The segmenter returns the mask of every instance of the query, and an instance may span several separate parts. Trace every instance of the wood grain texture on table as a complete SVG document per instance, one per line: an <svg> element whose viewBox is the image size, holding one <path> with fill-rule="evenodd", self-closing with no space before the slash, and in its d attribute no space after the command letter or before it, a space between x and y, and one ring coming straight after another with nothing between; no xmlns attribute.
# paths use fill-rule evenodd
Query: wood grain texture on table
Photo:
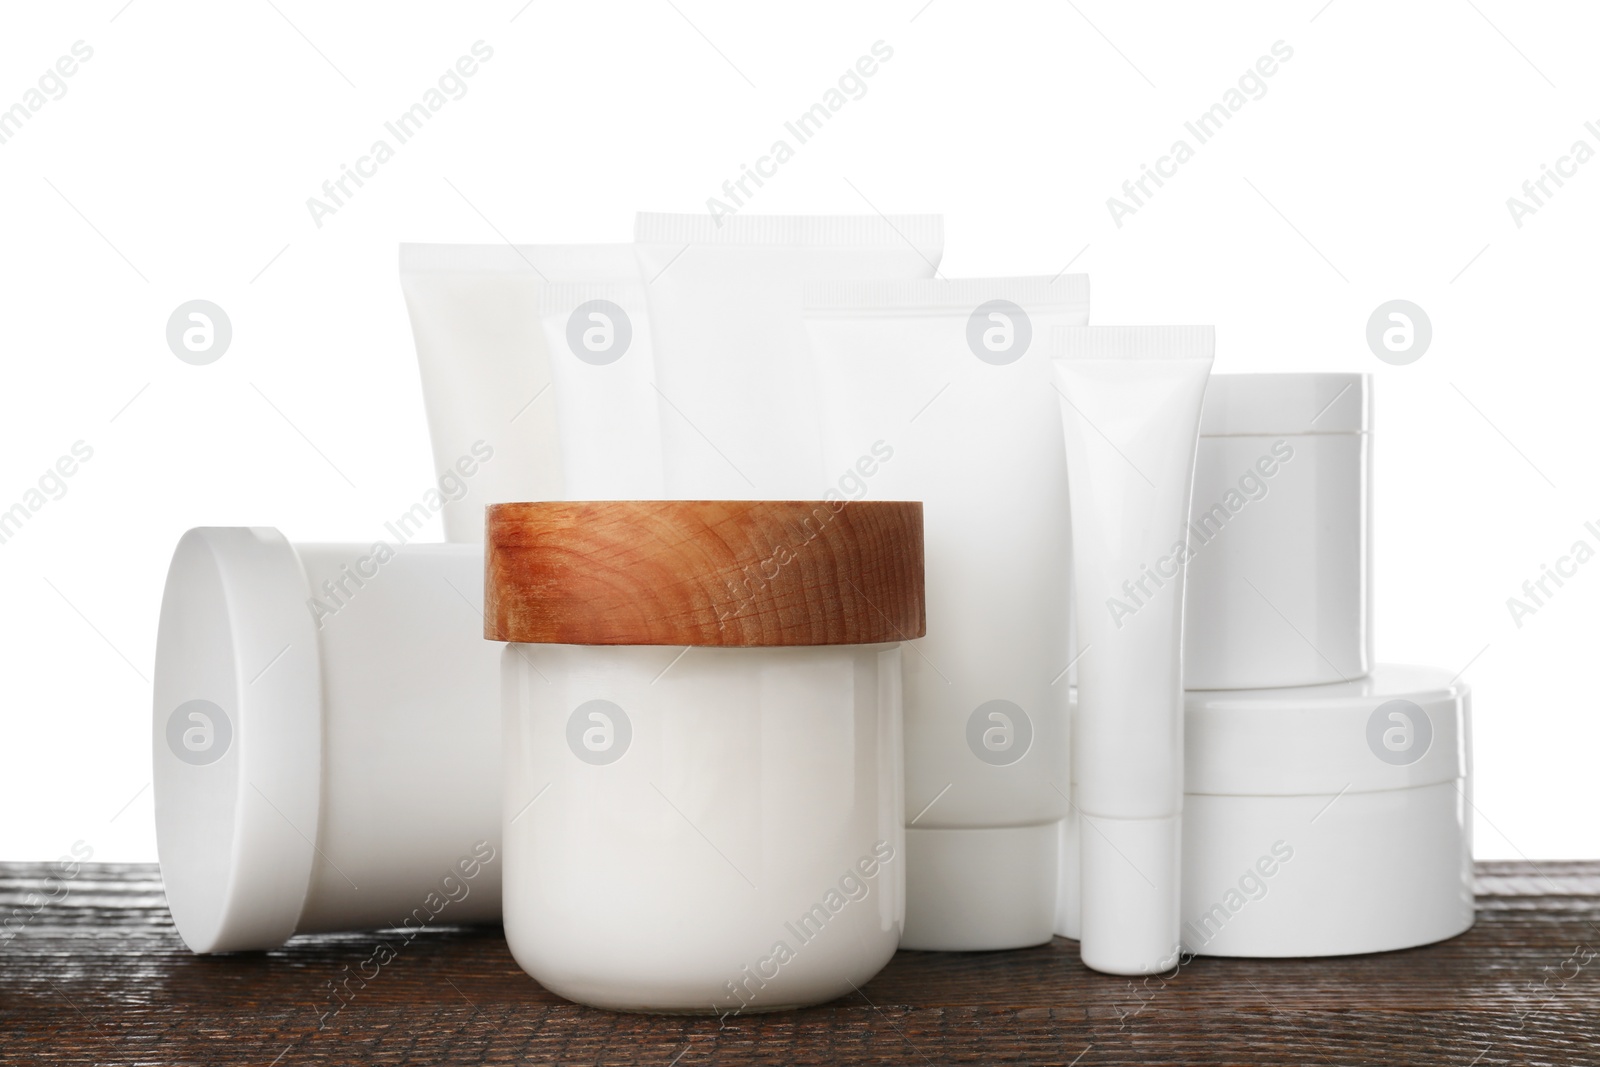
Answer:
<svg viewBox="0 0 1600 1067"><path fill-rule="evenodd" d="M705 1064L1453 1064L1600 1064L1600 862L1480 863L1477 924L1466 934L1441 944L1401 952L1325 960L1194 960L1171 977L1132 981L1086 971L1069 940L1023 951L967 954L904 952L859 992L813 1010L726 1018L625 1015L582 1008L547 993L517 969L497 928L430 928L408 943L380 932L298 937L279 952L193 957L175 934L154 865L87 864L65 881L49 863L0 865L0 1064L341 1064L652 1064L694 1067ZM397 947L393 959L369 966L383 943ZM354 995L335 996L334 983L345 983Z"/></svg>

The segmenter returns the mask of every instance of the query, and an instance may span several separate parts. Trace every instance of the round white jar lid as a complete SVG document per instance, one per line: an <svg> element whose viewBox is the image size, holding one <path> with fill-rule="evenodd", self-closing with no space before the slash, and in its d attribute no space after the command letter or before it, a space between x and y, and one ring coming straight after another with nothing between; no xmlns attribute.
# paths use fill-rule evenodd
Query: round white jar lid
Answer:
<svg viewBox="0 0 1600 1067"><path fill-rule="evenodd" d="M293 547L273 528L198 528L185 533L174 552L162 601L155 666L152 743L158 851L170 909L182 939L196 953L275 947L294 933L310 882L318 824L322 754L320 660L303 570Z"/></svg>
<svg viewBox="0 0 1600 1067"><path fill-rule="evenodd" d="M1441 669L1381 663L1367 677L1326 685L1274 689L1187 691L1185 721L1185 793L1219 795L1320 795L1412 788L1466 777L1470 767L1469 687Z"/></svg>

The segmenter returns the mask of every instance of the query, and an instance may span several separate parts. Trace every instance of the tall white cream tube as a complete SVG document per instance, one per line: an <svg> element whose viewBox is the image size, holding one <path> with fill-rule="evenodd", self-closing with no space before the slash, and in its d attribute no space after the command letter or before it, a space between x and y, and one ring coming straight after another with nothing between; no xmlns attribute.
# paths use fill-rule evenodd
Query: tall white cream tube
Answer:
<svg viewBox="0 0 1600 1067"><path fill-rule="evenodd" d="M641 282L584 283L541 285L538 290L538 306L550 368L564 498L572 500L661 499L663 490L660 438L659 397L651 385L654 369L646 296Z"/></svg>
<svg viewBox="0 0 1600 1067"><path fill-rule="evenodd" d="M1188 556L1188 521L1201 406L1215 351L1212 327L1088 327L1056 330L1052 343L1071 494L1074 590L1076 600L1078 701L1073 723L1072 755L1081 848L1081 959L1093 969L1116 974L1150 974L1173 968L1179 955L1183 749L1182 637L1184 572Z"/></svg>
<svg viewBox="0 0 1600 1067"><path fill-rule="evenodd" d="M1046 347L1052 328L1087 321L1088 278L1071 277L819 284L806 287L806 326L821 393L822 447L832 496L924 501L927 636L907 644L905 671L907 907L902 947L937 950L995 950L1049 942L1055 913L1058 824L1068 811L1066 727L1070 519L1060 417Z"/></svg>
<svg viewBox="0 0 1600 1067"><path fill-rule="evenodd" d="M416 343L436 470L458 472L461 491L441 501L445 535L448 541L482 543L484 509L489 503L567 499L550 356L539 317L539 291L551 283L583 281L637 284L638 264L631 245L448 245L401 244L399 270ZM632 324L635 337L650 337L642 315ZM481 458L486 443L493 461L462 463ZM633 359L648 362L648 351L635 351Z"/></svg>
<svg viewBox="0 0 1600 1067"><path fill-rule="evenodd" d="M942 252L942 219L938 216L712 216L640 213L635 234L642 277L647 286L657 369L655 385L663 400L662 427L667 495L674 498L739 499L805 499L817 496L824 485L818 430L819 399L808 365L801 315L801 286L810 281L931 278Z"/></svg>

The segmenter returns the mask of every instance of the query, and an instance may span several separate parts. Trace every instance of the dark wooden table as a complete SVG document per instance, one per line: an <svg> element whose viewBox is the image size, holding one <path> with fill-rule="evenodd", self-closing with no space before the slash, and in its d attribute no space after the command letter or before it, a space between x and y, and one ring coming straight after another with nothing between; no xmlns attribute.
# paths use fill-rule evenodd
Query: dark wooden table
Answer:
<svg viewBox="0 0 1600 1067"><path fill-rule="evenodd" d="M965 954L903 952L860 993L812 1010L728 1019L623 1015L581 1008L544 991L517 968L496 928L432 929L413 940L347 1003L330 989L372 955L381 933L302 937L277 952L208 958L191 956L174 932L154 866L89 864L62 889L47 865L0 865L0 918L12 917L0 941L0 1064L146 1064L652 1064L694 1067L704 1064L1254 1064L1600 1064L1600 863L1480 864L1477 925L1454 941L1410 951L1332 960L1194 960L1173 978L1132 982L1086 971L1070 941L1016 952Z"/></svg>

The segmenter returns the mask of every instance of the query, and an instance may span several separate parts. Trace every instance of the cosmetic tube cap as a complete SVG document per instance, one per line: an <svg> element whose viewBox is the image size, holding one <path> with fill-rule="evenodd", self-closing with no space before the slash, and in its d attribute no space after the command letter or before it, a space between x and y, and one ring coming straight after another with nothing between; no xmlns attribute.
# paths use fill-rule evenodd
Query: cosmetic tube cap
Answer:
<svg viewBox="0 0 1600 1067"><path fill-rule="evenodd" d="M1082 817L1074 802L1067 816L1060 823L1058 863L1058 892L1055 934L1076 941L1081 939L1081 917L1080 838Z"/></svg>
<svg viewBox="0 0 1600 1067"><path fill-rule="evenodd" d="M906 828L906 920L900 948L939 951L978 951L1013 949L1048 943L1052 937L1056 910L1059 825L1055 822L1029 826L973 829Z"/></svg>
<svg viewBox="0 0 1600 1067"><path fill-rule="evenodd" d="M1082 916L1080 954L1085 965L1104 973L1126 975L1159 974L1179 966L1180 940L1181 815L1152 819L1103 818L1080 813Z"/></svg>
<svg viewBox="0 0 1600 1067"><path fill-rule="evenodd" d="M276 947L294 933L311 881L321 800L322 706L318 638L306 605L307 583L296 551L272 528L198 528L185 533L174 552L162 601L153 690L153 774L158 848L169 907L181 937L194 952L213 952Z"/></svg>

